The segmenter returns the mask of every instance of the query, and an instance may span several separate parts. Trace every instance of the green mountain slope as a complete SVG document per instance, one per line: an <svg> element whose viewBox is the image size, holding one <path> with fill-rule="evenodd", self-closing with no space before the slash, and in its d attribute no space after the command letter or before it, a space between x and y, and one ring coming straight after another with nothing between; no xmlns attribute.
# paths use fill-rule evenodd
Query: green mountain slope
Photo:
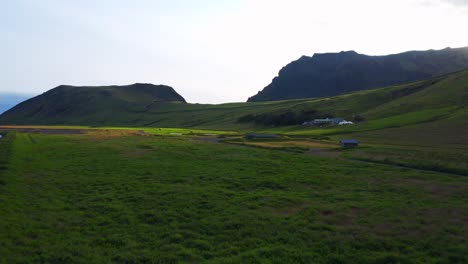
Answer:
<svg viewBox="0 0 468 264"><path fill-rule="evenodd" d="M89 94L72 89L62 90L61 96L43 96L25 102L0 116L0 124L57 125L119 126L144 127L168 127L255 130L269 130L273 132L319 135L334 135L419 125L452 120L450 127L463 127L467 111L468 93L468 70L450 74L412 83L362 91L326 98L247 103L234 103L215 105L194 104L164 101L156 101L141 93L134 93L134 90L114 91L110 97L100 92L89 98ZM356 125L347 127L313 128L301 126L302 122L315 118L332 116L361 121Z"/></svg>
<svg viewBox="0 0 468 264"><path fill-rule="evenodd" d="M305 56L285 66L273 80L270 84L257 94L249 98L250 102L331 96L359 90L363 90L419 80L468 68L468 47L452 49L448 48L442 50L412 51L384 56L369 56L351 51L336 53L315 54L311 57Z"/></svg>
<svg viewBox="0 0 468 264"><path fill-rule="evenodd" d="M0 122L4 124L63 124L67 123L80 124L94 124L120 122L117 120L126 120L141 112L146 112L148 107L164 102L185 103L185 99L181 96L171 87L162 85L142 84L137 83L132 85L122 86L107 86L93 87L85 86L79 87L62 85L50 90L43 94L19 104L0 116Z"/></svg>

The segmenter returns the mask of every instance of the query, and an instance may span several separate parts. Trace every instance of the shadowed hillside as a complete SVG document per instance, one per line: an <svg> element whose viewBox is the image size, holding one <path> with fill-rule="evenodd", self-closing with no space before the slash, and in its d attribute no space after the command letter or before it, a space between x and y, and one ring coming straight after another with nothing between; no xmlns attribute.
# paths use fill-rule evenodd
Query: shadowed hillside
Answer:
<svg viewBox="0 0 468 264"><path fill-rule="evenodd" d="M271 83L256 95L249 98L249 102L281 100L289 99L331 96L354 91L391 85L419 80L468 68L468 47L454 49L448 48L441 50L413 51L385 56L369 56L350 51L337 53L315 54L311 57L304 56L281 69L278 76L273 79Z"/></svg>
<svg viewBox="0 0 468 264"><path fill-rule="evenodd" d="M303 133L316 135L323 134L329 135L377 130L434 123L450 120L450 127L457 126L462 127L467 112L468 94L468 70L406 84L355 92L327 98L289 100L268 102L244 103L235 103L212 105L180 103L184 100L168 102L180 97L174 95L164 101L156 95L152 97L138 89L126 88L82 88L60 87L25 102L0 116L0 124L5 125L17 124L34 125L78 125L101 126L150 127L165 127L252 130L272 130L276 133ZM320 129L301 126L302 122L317 118L335 116L359 122L355 126ZM442 127L444 135L453 133Z"/></svg>
<svg viewBox="0 0 468 264"><path fill-rule="evenodd" d="M138 83L133 85L121 86L104 86L96 87L82 86L82 87L62 85L50 90L43 94L28 100L20 104L1 115L0 122L12 124L60 124L67 123L96 124L112 122L118 122L117 120L126 120L139 113L144 112L153 105L165 102L170 102L185 103L185 99L176 92L173 88L163 85L142 84Z"/></svg>

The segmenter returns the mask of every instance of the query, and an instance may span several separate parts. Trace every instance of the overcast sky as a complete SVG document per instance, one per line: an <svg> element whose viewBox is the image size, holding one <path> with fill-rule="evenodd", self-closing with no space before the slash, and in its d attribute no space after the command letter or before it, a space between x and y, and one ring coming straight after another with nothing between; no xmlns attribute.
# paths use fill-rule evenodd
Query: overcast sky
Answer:
<svg viewBox="0 0 468 264"><path fill-rule="evenodd" d="M215 103L244 101L268 84L283 66L302 55L349 50L371 55L381 55L406 51L468 46L466 30L468 23L468 0L341 0L276 0L61 0L0 0L0 91L38 94L61 84L88 85L128 84L139 82L171 85L191 103Z"/></svg>

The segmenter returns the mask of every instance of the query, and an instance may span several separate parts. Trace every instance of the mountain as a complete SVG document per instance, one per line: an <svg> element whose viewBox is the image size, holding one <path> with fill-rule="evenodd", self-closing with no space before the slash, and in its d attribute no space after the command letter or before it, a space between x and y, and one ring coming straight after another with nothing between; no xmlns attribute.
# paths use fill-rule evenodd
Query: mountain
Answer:
<svg viewBox="0 0 468 264"><path fill-rule="evenodd" d="M386 56L369 56L350 51L335 53L315 54L311 57L303 56L299 59L290 63L281 69L278 76L274 78L270 84L257 94L249 98L248 102L268 101L303 98L331 96L359 90L380 87L419 80L468 68L468 47L454 49L448 48L442 50L412 51Z"/></svg>
<svg viewBox="0 0 468 264"><path fill-rule="evenodd" d="M80 89L59 89L56 96L46 95L52 91L22 103L0 116L0 125L22 124L27 125L76 125L99 126L197 128L231 130L275 130L271 133L293 133L298 132L314 135L318 133L332 134L349 133L357 131L377 131L393 128L415 127L417 132L400 134L400 138L409 138L410 134L415 141L425 139L429 145L436 140L463 142L468 146L468 104L468 70L465 70L420 81L381 88L364 90L330 97L247 103L232 103L215 105L182 103L184 101L157 101L146 95L129 88L122 92L118 88L110 89L88 88L80 93ZM360 120L356 126L331 128L324 131L301 126L302 122L321 117L340 117L350 120ZM427 127L433 136L429 139L423 137L422 127Z"/></svg>
<svg viewBox="0 0 468 264"><path fill-rule="evenodd" d="M4 92L0 93L0 114L8 110L13 107L19 103L32 97L32 95L23 94L11 93L2 93Z"/></svg>
<svg viewBox="0 0 468 264"><path fill-rule="evenodd" d="M144 112L150 107L155 104L170 102L185 103L185 99L169 86L137 83L136 84L123 86L74 86L62 85L52 89L42 94L21 103L11 109L0 115L0 123L5 124L63 124L67 123L82 124L109 124L109 116L114 120L126 119L139 113Z"/></svg>

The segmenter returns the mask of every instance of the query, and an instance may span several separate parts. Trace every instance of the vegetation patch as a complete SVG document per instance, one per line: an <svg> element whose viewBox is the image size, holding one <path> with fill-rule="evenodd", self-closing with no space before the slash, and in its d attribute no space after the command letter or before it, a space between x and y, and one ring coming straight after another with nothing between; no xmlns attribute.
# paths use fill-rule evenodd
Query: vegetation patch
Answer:
<svg viewBox="0 0 468 264"><path fill-rule="evenodd" d="M317 110L311 109L306 110L294 111L275 112L256 114L250 114L239 117L237 121L241 123L253 123L261 125L270 126L284 126L301 124L306 121L309 121L316 118L323 118L327 116L326 114L318 112Z"/></svg>
<svg viewBox="0 0 468 264"><path fill-rule="evenodd" d="M364 91L333 97L268 102L209 105L148 101L144 104L137 103L141 98L132 97L129 103L109 101L99 109L57 108L58 114L67 116L66 120L33 116L44 109L31 107L26 119L42 124L51 123L63 126L10 126L7 135L0 140L0 254L4 263L316 263L467 263L468 203L468 129L466 104L468 72L464 71L420 82ZM329 116L346 118L361 117L362 122L348 127L335 126L319 128L299 125L304 119ZM343 149L337 145L344 137L360 141L359 149ZM273 134L276 138L245 138L247 132L254 134ZM130 99L130 94L124 93L116 97ZM109 98L106 92L94 96ZM83 123L90 126L65 126Z"/></svg>
<svg viewBox="0 0 468 264"><path fill-rule="evenodd" d="M448 150L444 150L436 149L432 150L413 148L400 148L393 146L395 147L376 147L361 149L358 151L353 151L347 152L346 157L358 160L387 164L418 169L449 173L468 176L468 166L467 162L468 158L466 151Z"/></svg>
<svg viewBox="0 0 468 264"><path fill-rule="evenodd" d="M0 135L3 135L0 139L0 189L1 191L1 186L5 184L5 181L3 175L8 168L8 161L11 155L11 151L12 143L15 137L16 132L2 132Z"/></svg>
<svg viewBox="0 0 468 264"><path fill-rule="evenodd" d="M60 135L16 133L16 137L7 136L11 151L1 157L8 165L0 172L3 184L0 188L0 254L6 263L66 262L71 263L175 263L179 262L234 263L252 262L377 263L419 263L467 262L468 245L466 241L468 206L468 178L407 168L288 152L193 140L191 136L143 136L123 134L110 137L97 137L92 134Z"/></svg>
<svg viewBox="0 0 468 264"><path fill-rule="evenodd" d="M257 146L272 148L302 148L306 150L313 148L319 148L328 149L335 148L338 146L331 143L325 142L301 139L295 140L272 140L274 141L266 140L247 140L242 143L246 145Z"/></svg>

